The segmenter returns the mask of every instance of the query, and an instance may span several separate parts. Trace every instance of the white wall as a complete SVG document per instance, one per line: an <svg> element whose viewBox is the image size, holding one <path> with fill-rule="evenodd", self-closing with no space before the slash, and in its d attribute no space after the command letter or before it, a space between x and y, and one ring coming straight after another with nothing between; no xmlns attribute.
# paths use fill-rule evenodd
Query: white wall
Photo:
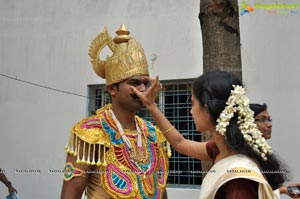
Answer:
<svg viewBox="0 0 300 199"><path fill-rule="evenodd" d="M299 51L300 41L300 22L300 9L295 9L299 13L291 14L279 14L278 9L276 14L270 14L265 10L259 9L255 9L253 13L242 16L240 20L242 51L243 79L246 85L250 99L254 102L267 103L269 111L273 119L273 134L270 143L278 157L287 164L290 171L290 181L295 182L300 182L300 175L299 144L300 136L297 125L299 121L300 115L299 96L300 98L300 83L299 79L300 69L300 55ZM252 0L246 2L252 6L259 1ZM278 3L293 3L298 2L300 7L300 1L293 2L289 1L278 1ZM270 3L277 3L274 0ZM264 2L268 1L260 1L260 3Z"/></svg>
<svg viewBox="0 0 300 199"><path fill-rule="evenodd" d="M85 96L88 84L104 83L93 72L87 52L91 41L106 26L112 36L121 23L125 23L131 34L141 42L147 55L149 64L151 65L150 55L155 53L157 57L152 74L159 74L161 79L178 79L199 76L202 72L202 56L200 24L198 20L199 0L185 1L112 0L92 1L67 0L39 1L29 0L25 2L14 0L8 1L0 0L0 73L20 79ZM0 76L0 124L1 128L0 149L0 167L6 170L6 174L18 190L21 198L59 198L62 180L61 174L50 174L49 169L62 169L65 159L64 146L67 140L70 128L73 124L86 115L87 98L68 94L35 86ZM300 136L297 132L297 120L299 116L299 108L296 102L299 97L299 83L296 75L299 70L299 54L297 50L300 45L298 24L300 14L291 16L273 15L256 11L250 15L241 17L241 36L244 77L251 98L258 102L266 102L274 119L274 135L272 141L275 151L289 164L294 181L300 178L299 170L300 162L297 158L297 147ZM181 190L170 189L169 198L180 198ZM14 173L16 169L38 170L36 174ZM197 198L198 190L184 192L185 197ZM7 194L5 188L0 185L0 198Z"/></svg>

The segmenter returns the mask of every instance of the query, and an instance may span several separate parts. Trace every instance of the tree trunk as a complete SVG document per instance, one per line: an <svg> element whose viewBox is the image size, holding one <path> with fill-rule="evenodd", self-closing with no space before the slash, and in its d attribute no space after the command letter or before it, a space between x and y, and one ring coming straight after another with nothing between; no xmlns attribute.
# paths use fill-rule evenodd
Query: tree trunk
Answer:
<svg viewBox="0 0 300 199"><path fill-rule="evenodd" d="M231 72L235 74L242 79L241 57L240 46L239 16L238 4L238 0L200 0L200 9L199 18L202 32L203 54L203 73L216 70L226 71ZM207 171L211 168L211 163L202 160L202 170ZM202 133L202 141L206 141L210 139L207 133ZM205 173L204 173L203 177L204 179Z"/></svg>

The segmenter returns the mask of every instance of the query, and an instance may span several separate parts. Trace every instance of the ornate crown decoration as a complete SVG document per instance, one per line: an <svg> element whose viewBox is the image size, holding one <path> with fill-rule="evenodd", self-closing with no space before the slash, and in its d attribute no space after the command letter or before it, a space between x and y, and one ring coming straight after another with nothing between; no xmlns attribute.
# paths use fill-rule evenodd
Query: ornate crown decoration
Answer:
<svg viewBox="0 0 300 199"><path fill-rule="evenodd" d="M106 84L109 85L120 82L133 76L138 75L149 75L148 66L145 54L143 49L137 40L129 36L130 32L126 28L123 23L116 32L117 36L113 39L108 33L105 27L104 31L97 36L90 45L89 54L93 68L97 75L101 77L106 79ZM102 50L106 45L113 52L112 56L107 56L105 60L100 60L99 56Z"/></svg>

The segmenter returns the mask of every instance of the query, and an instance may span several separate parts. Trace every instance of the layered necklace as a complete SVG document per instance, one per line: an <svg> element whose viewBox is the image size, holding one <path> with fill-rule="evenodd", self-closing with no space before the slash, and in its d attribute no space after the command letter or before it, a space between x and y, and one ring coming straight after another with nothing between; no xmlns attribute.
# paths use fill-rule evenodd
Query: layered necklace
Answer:
<svg viewBox="0 0 300 199"><path fill-rule="evenodd" d="M130 161L134 163L135 165L139 167L138 164L141 163L145 163L147 159L145 152L145 150L143 150L142 143L142 132L140 128L136 119L135 120L134 119L138 137L137 146L137 150L135 151L131 143L127 137L126 136L121 124L113 112L111 108L110 110L110 113L117 127L122 139L125 144L127 149L129 152Z"/></svg>

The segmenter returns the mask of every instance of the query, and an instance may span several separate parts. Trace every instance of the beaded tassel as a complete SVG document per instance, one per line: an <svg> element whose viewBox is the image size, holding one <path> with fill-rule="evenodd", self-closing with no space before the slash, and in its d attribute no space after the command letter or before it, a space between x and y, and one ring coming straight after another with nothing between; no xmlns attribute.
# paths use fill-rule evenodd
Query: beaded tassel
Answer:
<svg viewBox="0 0 300 199"><path fill-rule="evenodd" d="M83 163L87 162L85 160L85 153L86 151L85 150L86 146L85 148L86 143L84 141L83 144L83 156L81 162Z"/></svg>
<svg viewBox="0 0 300 199"><path fill-rule="evenodd" d="M170 144L167 140L167 154L169 158L172 156L171 147L170 149Z"/></svg>
<svg viewBox="0 0 300 199"><path fill-rule="evenodd" d="M105 150L105 146L103 144L103 155L104 153L103 158L103 166L107 166L105 155L106 154Z"/></svg>
<svg viewBox="0 0 300 199"><path fill-rule="evenodd" d="M77 152L78 148L78 144L79 146L80 144L81 143L77 144L78 141L76 140L78 140L76 134L75 137L75 142L74 143L75 147L74 152L74 156L76 156L80 153Z"/></svg>
<svg viewBox="0 0 300 199"><path fill-rule="evenodd" d="M69 154L69 140L68 142L64 148L65 148L67 154L68 152Z"/></svg>
<svg viewBox="0 0 300 199"><path fill-rule="evenodd" d="M71 154L73 154L73 137L75 135L71 133L70 140L69 138L68 142L65 147L66 153Z"/></svg>
<svg viewBox="0 0 300 199"><path fill-rule="evenodd" d="M93 145L93 156L92 163L90 164L95 165L96 164L95 161L95 149L96 145L94 143Z"/></svg>
<svg viewBox="0 0 300 199"><path fill-rule="evenodd" d="M69 153L69 151L70 139L69 139L65 147L66 152Z"/></svg>
<svg viewBox="0 0 300 199"><path fill-rule="evenodd" d="M101 150L100 145L99 143L98 154L98 160L96 164L97 166L101 166L101 161L100 160L101 154Z"/></svg>
<svg viewBox="0 0 300 199"><path fill-rule="evenodd" d="M74 136L76 136L76 135L72 133L71 136L69 146L70 147L69 150L70 154L74 154Z"/></svg>
<svg viewBox="0 0 300 199"><path fill-rule="evenodd" d="M88 151L88 156L86 162L86 164L91 164L90 159L90 155L91 153L90 148L91 150L91 145L92 144L88 143L89 144Z"/></svg>
<svg viewBox="0 0 300 199"><path fill-rule="evenodd" d="M77 154L77 160L76 160L76 163L81 163L81 161L79 156L80 156L80 140L77 147L77 152L75 152ZM76 137L77 138L77 137ZM76 140L77 140L77 139ZM75 145L76 146L76 145Z"/></svg>

